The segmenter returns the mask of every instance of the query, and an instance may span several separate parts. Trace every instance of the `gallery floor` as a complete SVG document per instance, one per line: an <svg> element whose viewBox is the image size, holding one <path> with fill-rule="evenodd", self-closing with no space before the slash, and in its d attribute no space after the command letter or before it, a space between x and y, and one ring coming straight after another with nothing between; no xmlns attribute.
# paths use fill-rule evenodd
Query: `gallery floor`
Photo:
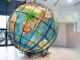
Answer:
<svg viewBox="0 0 80 60"><path fill-rule="evenodd" d="M50 54L44 57L35 57L29 58L24 54L22 53L14 47L12 46L8 47L0 47L0 60L80 60L80 49L75 49L71 48L73 49L69 48L62 48L58 47L50 48L49 51Z"/></svg>

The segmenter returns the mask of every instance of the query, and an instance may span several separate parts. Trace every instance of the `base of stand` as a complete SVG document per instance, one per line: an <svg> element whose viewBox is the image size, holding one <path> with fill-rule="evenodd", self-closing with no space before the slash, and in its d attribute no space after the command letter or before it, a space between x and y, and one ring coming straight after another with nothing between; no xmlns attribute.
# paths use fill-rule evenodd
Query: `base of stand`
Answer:
<svg viewBox="0 0 80 60"><path fill-rule="evenodd" d="M49 54L48 50L44 50L46 51L37 52L39 53L35 53L27 52L23 54L26 54L28 57L29 58L36 56L39 57L44 57Z"/></svg>

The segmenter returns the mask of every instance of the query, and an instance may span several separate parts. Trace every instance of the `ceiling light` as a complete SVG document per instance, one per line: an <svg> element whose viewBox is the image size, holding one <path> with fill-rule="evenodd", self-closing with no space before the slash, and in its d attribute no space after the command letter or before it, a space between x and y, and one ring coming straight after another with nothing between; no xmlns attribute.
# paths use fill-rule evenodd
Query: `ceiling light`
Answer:
<svg viewBox="0 0 80 60"><path fill-rule="evenodd" d="M72 1L73 0L68 0L68 3L71 3Z"/></svg>

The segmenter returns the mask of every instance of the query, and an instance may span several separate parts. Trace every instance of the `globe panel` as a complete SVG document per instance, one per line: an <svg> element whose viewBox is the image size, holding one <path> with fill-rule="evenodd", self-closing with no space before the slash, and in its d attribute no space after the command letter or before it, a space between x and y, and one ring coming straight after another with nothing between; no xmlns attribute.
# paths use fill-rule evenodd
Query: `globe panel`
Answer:
<svg viewBox="0 0 80 60"><path fill-rule="evenodd" d="M43 23L46 24L49 28L51 26L53 19L52 20L51 18L47 20Z"/></svg>
<svg viewBox="0 0 80 60"><path fill-rule="evenodd" d="M27 5L25 4L21 5L14 11L20 11Z"/></svg>
<svg viewBox="0 0 80 60"><path fill-rule="evenodd" d="M44 48L44 47L48 42L48 40L44 39L43 39L39 42L39 46L42 48Z"/></svg>
<svg viewBox="0 0 80 60"><path fill-rule="evenodd" d="M38 6L33 10L32 15L33 16L37 18L42 20L42 18L44 15L44 13L41 6ZM36 14L36 12L37 12L37 13Z"/></svg>
<svg viewBox="0 0 80 60"><path fill-rule="evenodd" d="M14 40L16 44L20 44L20 36L16 35L15 36L15 40Z"/></svg>
<svg viewBox="0 0 80 60"><path fill-rule="evenodd" d="M32 3L28 4L27 4L22 11L23 12L27 13L27 14L31 15L31 14L36 7L38 5L36 5Z"/></svg>
<svg viewBox="0 0 80 60"><path fill-rule="evenodd" d="M16 20L19 14L19 12L14 12L10 18L10 21L12 21L16 22Z"/></svg>
<svg viewBox="0 0 80 60"><path fill-rule="evenodd" d="M52 41L48 41L48 43L44 46L45 47L41 49L45 50L48 49L53 43L55 41L56 37L56 35L53 35L52 39L50 40Z"/></svg>
<svg viewBox="0 0 80 60"><path fill-rule="evenodd" d="M27 45L28 46L30 46L30 48L34 47L35 43L30 41L29 41Z"/></svg>
<svg viewBox="0 0 80 60"><path fill-rule="evenodd" d="M16 23L20 23L21 24L27 15L27 14L20 12L18 17L17 18Z"/></svg>
<svg viewBox="0 0 80 60"><path fill-rule="evenodd" d="M15 23L16 22L11 21L10 24L10 28L9 26L10 32L13 32L14 30L15 25L14 27Z"/></svg>
<svg viewBox="0 0 80 60"><path fill-rule="evenodd" d="M51 29L50 28L46 35L46 38L50 41L55 33L53 33L55 32Z"/></svg>
<svg viewBox="0 0 80 60"><path fill-rule="evenodd" d="M46 34L49 27L45 24L46 23L41 22L38 27L38 33L43 34L41 35L45 35Z"/></svg>
<svg viewBox="0 0 80 60"><path fill-rule="evenodd" d="M17 23L15 25L15 31L14 29L15 34L20 35L22 34L21 29L21 24Z"/></svg>
<svg viewBox="0 0 80 60"><path fill-rule="evenodd" d="M32 49L31 50L34 54L35 51L38 52L38 50L42 49L37 45Z"/></svg>
<svg viewBox="0 0 80 60"><path fill-rule="evenodd" d="M10 18L10 31L13 32L15 25L16 19L17 21L17 17L19 14L19 12L14 12L12 16Z"/></svg>
<svg viewBox="0 0 80 60"><path fill-rule="evenodd" d="M23 37L26 39L30 40L33 35L33 34L37 31L33 30L32 31L26 34L22 34L22 38Z"/></svg>
<svg viewBox="0 0 80 60"><path fill-rule="evenodd" d="M26 38L21 38L21 45L23 45L25 47L27 44L29 40L25 39Z"/></svg>
<svg viewBox="0 0 80 60"><path fill-rule="evenodd" d="M44 50L50 46L52 44L49 42L44 46L43 50Z"/></svg>
<svg viewBox="0 0 80 60"><path fill-rule="evenodd" d="M43 35L39 34L41 33L35 32L30 41L31 41L37 44L43 37Z"/></svg>
<svg viewBox="0 0 80 60"><path fill-rule="evenodd" d="M51 28L55 30L55 22L56 24L55 20L51 19L52 20L51 24Z"/></svg>
<svg viewBox="0 0 80 60"><path fill-rule="evenodd" d="M19 49L20 51L24 52L28 52L35 53L43 51L49 48L55 40L55 39L57 36L57 25L56 21L57 22L55 18L53 17L52 12L51 10L46 7L43 6L39 4L32 2L28 2L30 3L23 4L18 7L11 16L10 19L10 32L13 34L14 38L14 43L15 47Z"/></svg>

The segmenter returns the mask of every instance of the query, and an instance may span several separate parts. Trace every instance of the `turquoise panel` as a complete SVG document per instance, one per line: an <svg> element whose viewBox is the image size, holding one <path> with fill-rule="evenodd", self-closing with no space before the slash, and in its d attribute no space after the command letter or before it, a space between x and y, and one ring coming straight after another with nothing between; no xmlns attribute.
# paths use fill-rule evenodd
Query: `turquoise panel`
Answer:
<svg viewBox="0 0 80 60"><path fill-rule="evenodd" d="M52 36L53 38L54 32L52 29L49 29L48 33L46 34L46 38L49 40L51 40Z"/></svg>
<svg viewBox="0 0 80 60"><path fill-rule="evenodd" d="M36 31L43 35L45 35L46 34L49 27L44 23L42 22L39 24L38 31Z"/></svg>

